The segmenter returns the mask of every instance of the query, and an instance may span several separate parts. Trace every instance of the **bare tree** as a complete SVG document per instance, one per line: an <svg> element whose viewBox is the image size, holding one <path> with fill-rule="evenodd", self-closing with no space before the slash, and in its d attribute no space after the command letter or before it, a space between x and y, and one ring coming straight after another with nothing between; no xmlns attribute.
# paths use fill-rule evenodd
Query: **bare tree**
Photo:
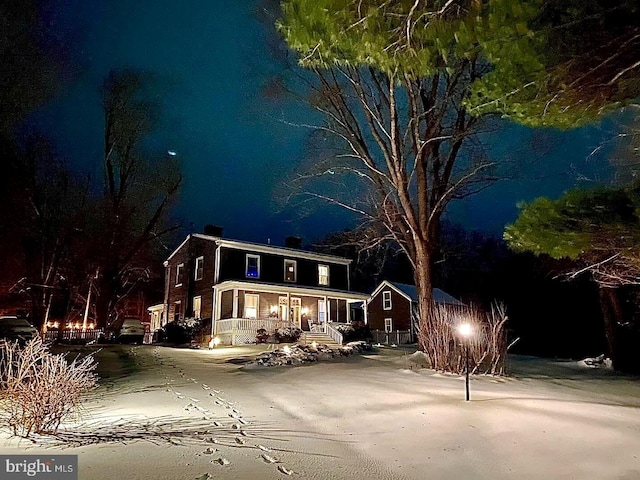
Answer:
<svg viewBox="0 0 640 480"><path fill-rule="evenodd" d="M99 325L104 326L116 315L118 305L134 287L148 275L148 262L140 261L153 241L175 229L179 225L167 224L168 212L182 181L176 158L165 151L159 155L151 154L144 146L144 142L157 126L160 111L157 103L150 101L149 87L153 84L153 77L145 72L131 70L111 71L101 88L104 116L104 186L103 195L97 205L93 223L89 224L90 235L94 240L90 258L94 260L87 268L88 276L95 276L96 319Z"/></svg>
<svg viewBox="0 0 640 480"><path fill-rule="evenodd" d="M333 139L340 152L325 163L317 161L315 171L302 177L306 179L330 179L317 190L304 189L306 195L342 206L385 228L385 234L378 241L391 240L399 245L410 260L419 297L420 322L428 322L432 307L432 264L438 245L440 219L450 201L472 195L488 185L494 165L473 140L481 119L469 115L465 102L473 82L481 76L484 66L476 54L457 55L452 44L429 49L424 42L431 26L475 12L474 2L458 2L450 8L451 1L440 9L430 9L416 1L414 7L386 4L370 9L360 9L356 4L325 15L314 10L314 4L302 1L289 1L280 28L290 46L300 52L301 64L312 69L316 82L311 84L311 104L325 121L322 125L307 125ZM327 32L343 35L332 43L307 25L301 15L305 8L316 12L327 24ZM342 174L348 178L338 188L332 187L333 179ZM431 56L422 66L417 52L428 52ZM372 44L358 43L358 35L365 36ZM421 348L428 349L431 344L421 339Z"/></svg>

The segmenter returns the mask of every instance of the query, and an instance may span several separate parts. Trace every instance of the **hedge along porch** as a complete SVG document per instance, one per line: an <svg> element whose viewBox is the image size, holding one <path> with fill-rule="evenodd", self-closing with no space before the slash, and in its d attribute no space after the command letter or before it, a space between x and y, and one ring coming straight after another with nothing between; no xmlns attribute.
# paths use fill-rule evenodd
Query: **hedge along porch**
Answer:
<svg viewBox="0 0 640 480"><path fill-rule="evenodd" d="M222 344L235 345L255 342L257 330L263 328L271 335L278 329L289 327L299 328L304 332L325 334L335 339L331 327L331 323L349 323L354 320L366 320L366 311L359 306L369 296L355 292L297 287L286 285L268 285L242 281L227 281L214 286L213 299L214 311L212 327L212 335L219 338Z"/></svg>

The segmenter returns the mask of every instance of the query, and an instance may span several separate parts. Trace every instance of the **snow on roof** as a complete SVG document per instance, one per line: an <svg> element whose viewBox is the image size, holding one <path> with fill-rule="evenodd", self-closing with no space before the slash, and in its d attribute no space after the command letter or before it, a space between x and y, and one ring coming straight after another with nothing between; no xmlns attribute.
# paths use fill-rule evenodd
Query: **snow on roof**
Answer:
<svg viewBox="0 0 640 480"><path fill-rule="evenodd" d="M395 282L384 281L383 284L387 284L402 293L413 302L417 302L418 300L417 286L413 285ZM449 294L438 288L433 288L433 296L436 303L455 305L464 305L464 303ZM376 294L380 287L378 287L372 296Z"/></svg>

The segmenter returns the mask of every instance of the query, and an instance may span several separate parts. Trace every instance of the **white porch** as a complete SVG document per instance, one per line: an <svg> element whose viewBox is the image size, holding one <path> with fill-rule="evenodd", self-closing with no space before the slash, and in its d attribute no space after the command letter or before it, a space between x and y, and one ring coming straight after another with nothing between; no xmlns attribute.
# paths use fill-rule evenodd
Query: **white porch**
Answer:
<svg viewBox="0 0 640 480"><path fill-rule="evenodd" d="M327 335L337 343L342 343L342 335L330 325L334 323L350 323L352 319L351 308L352 304L365 301L369 296L360 293L283 285L272 285L238 281L228 281L214 286L213 301L213 318L211 335L218 337L221 343L231 345L254 343L258 329L263 328L272 336L277 328L295 327L307 333L314 333ZM366 310L361 310L365 321L366 323Z"/></svg>

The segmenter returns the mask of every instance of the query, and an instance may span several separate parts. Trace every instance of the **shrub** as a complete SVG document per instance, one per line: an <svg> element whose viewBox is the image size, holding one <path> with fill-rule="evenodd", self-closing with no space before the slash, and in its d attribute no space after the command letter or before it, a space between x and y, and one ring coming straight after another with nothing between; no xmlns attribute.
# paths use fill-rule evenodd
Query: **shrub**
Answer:
<svg viewBox="0 0 640 480"><path fill-rule="evenodd" d="M302 334L302 330L296 327L284 327L286 328L276 329L275 334L275 338L278 343L290 343L297 342Z"/></svg>
<svg viewBox="0 0 640 480"><path fill-rule="evenodd" d="M40 337L36 337L23 347L14 342L0 342L0 402L2 414L1 420L13 430L14 435L27 437L32 433L56 433L62 420L79 409L81 395L97 386L97 376L94 372L97 366L92 355L77 357L69 362L64 354L55 355L50 353Z"/></svg>
<svg viewBox="0 0 640 480"><path fill-rule="evenodd" d="M371 334L370 327L363 322L359 321L351 323L350 328L343 332L343 340L345 343L359 340L363 340L367 341L371 339Z"/></svg>
<svg viewBox="0 0 640 480"><path fill-rule="evenodd" d="M261 328L257 330L256 339L256 343L266 343L268 339L269 335L266 330L267 329Z"/></svg>
<svg viewBox="0 0 640 480"><path fill-rule="evenodd" d="M198 337L200 333L201 324L200 320L187 318L182 320L175 320L167 324L163 327L164 331L164 337L167 342L175 344L182 344L189 343Z"/></svg>

